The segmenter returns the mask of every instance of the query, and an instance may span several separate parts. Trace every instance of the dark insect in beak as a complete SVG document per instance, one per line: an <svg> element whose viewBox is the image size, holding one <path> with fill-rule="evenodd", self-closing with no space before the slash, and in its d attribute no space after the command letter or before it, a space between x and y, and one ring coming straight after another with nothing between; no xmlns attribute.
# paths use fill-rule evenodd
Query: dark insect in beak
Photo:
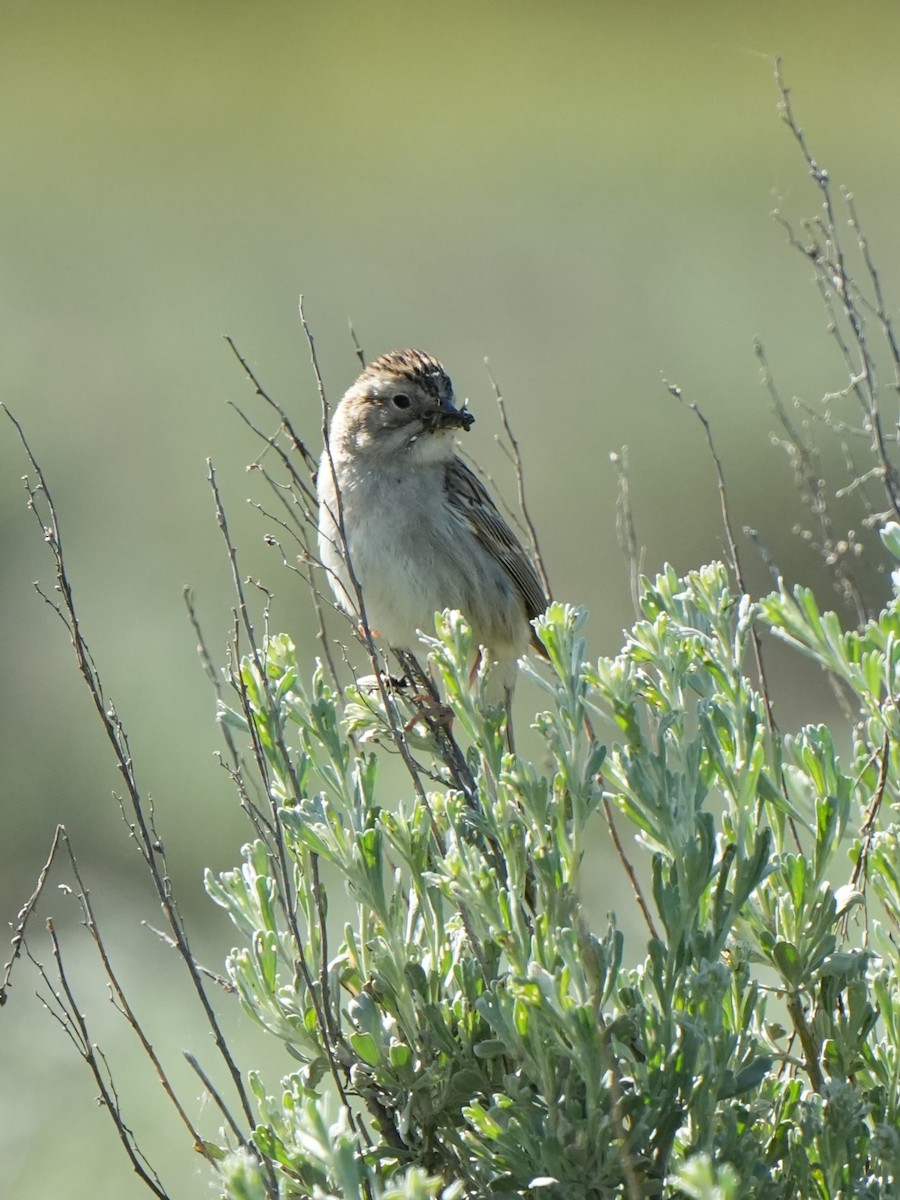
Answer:
<svg viewBox="0 0 900 1200"><path fill-rule="evenodd" d="M434 418L434 429L458 427L467 432L475 420L474 415L464 408L458 410L450 401L443 401L440 408Z"/></svg>

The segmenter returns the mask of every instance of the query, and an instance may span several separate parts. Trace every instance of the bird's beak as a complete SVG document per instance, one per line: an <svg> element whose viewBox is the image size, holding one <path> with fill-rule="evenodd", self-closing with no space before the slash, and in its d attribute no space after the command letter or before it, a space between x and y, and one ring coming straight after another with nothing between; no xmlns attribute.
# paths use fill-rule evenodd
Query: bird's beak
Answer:
<svg viewBox="0 0 900 1200"><path fill-rule="evenodd" d="M464 431L468 431L475 419L474 415L465 408L457 409L451 401L444 399L441 404L440 408L435 418L435 429L459 427Z"/></svg>

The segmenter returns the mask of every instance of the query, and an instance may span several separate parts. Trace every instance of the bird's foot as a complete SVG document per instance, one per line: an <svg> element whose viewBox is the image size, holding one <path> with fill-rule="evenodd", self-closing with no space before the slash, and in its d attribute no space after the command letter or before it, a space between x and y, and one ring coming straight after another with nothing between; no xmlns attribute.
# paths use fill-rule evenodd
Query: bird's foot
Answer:
<svg viewBox="0 0 900 1200"><path fill-rule="evenodd" d="M445 729L449 733L452 729L454 712L448 705L440 703L427 693L421 692L409 697L412 703L418 705L419 709L404 726L404 732L408 734L417 722L424 721L432 730L436 727Z"/></svg>

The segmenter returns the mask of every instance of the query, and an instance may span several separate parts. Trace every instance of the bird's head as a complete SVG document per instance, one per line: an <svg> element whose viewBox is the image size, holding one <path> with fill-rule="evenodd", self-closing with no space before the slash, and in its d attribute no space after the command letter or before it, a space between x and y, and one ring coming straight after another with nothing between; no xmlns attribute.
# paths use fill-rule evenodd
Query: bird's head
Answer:
<svg viewBox="0 0 900 1200"><path fill-rule="evenodd" d="M441 364L434 358L418 350L402 350L384 354L369 364L345 395L335 413L331 437L357 454L384 460L399 457L421 463L446 459L453 455L453 436L457 430L468 431L475 418L465 407L457 408L454 402L452 383Z"/></svg>

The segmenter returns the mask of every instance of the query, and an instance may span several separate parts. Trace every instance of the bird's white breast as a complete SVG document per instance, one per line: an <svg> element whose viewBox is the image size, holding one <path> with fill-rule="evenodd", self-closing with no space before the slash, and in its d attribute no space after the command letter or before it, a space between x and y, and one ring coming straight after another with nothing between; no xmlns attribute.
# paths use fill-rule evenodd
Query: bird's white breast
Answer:
<svg viewBox="0 0 900 1200"><path fill-rule="evenodd" d="M472 628L476 644L487 645L493 657L505 665L498 672L498 684L511 687L517 658L527 649L530 633L522 597L506 570L480 544L465 520L448 502L445 490L445 455L437 462L402 463L397 467L368 464L355 455L334 457L340 487L343 516L352 570L362 591L368 625L395 648L417 648L417 631L433 634L435 613L449 607L461 611ZM331 465L325 455L319 471L320 519L319 543L321 556L341 605L353 615L360 610L341 547L341 539L330 515L338 512Z"/></svg>
<svg viewBox="0 0 900 1200"><path fill-rule="evenodd" d="M337 462L342 506L351 567L362 589L369 625L394 646L415 646L417 629L432 633L435 611L459 603L442 597L447 589L440 570L443 493L443 465L396 473L380 467L368 468L357 463ZM326 566L336 574L350 602L343 605L352 611L358 609L348 569L340 550L340 537L332 522L320 521L320 552ZM334 514L337 505L329 464L324 461L320 470L320 495Z"/></svg>

